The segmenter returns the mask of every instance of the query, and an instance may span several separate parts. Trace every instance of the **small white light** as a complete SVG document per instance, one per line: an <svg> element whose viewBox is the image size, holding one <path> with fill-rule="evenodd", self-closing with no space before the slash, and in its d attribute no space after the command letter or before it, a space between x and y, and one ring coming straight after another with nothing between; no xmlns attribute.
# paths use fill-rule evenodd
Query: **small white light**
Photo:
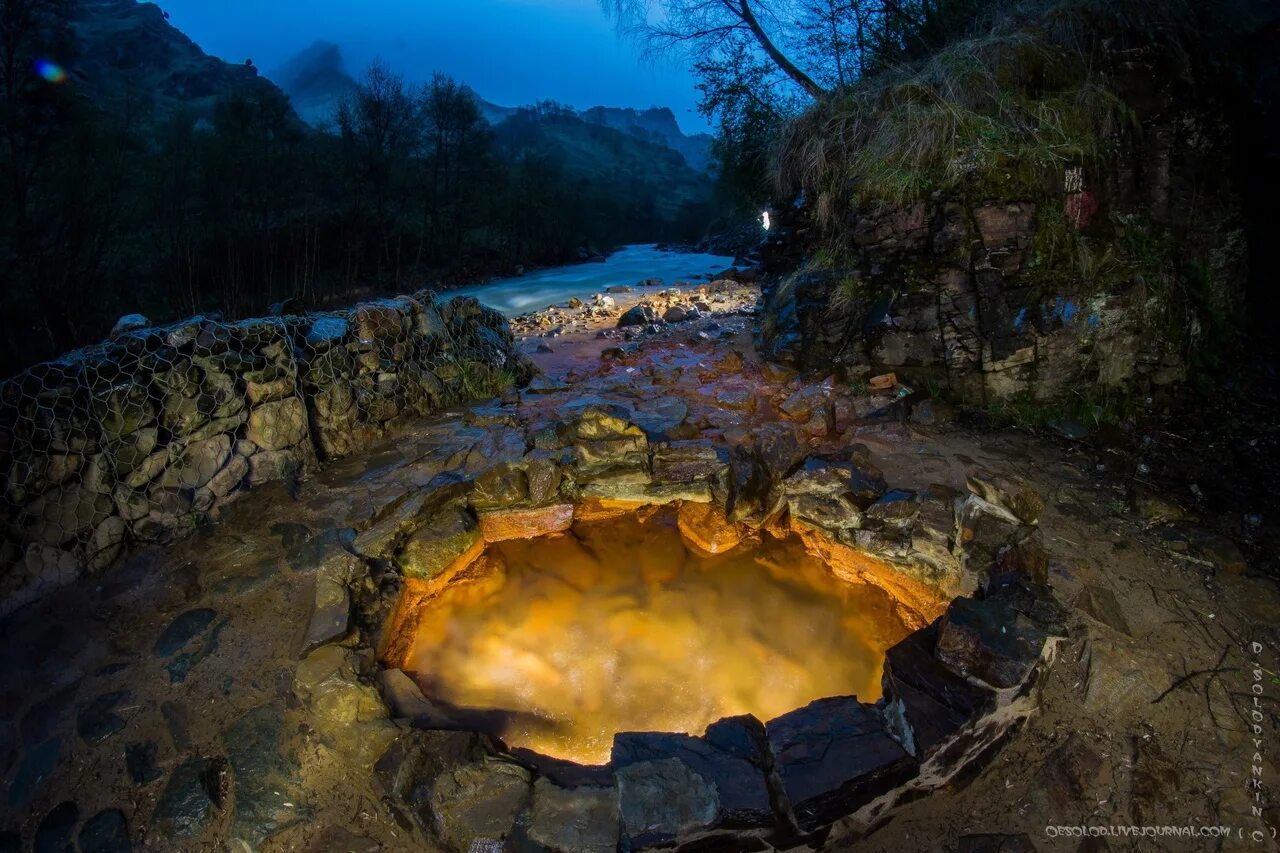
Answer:
<svg viewBox="0 0 1280 853"><path fill-rule="evenodd" d="M767 231L770 229L771 225L770 215L768 210L764 210L766 211L762 211L762 223L765 230Z"/></svg>

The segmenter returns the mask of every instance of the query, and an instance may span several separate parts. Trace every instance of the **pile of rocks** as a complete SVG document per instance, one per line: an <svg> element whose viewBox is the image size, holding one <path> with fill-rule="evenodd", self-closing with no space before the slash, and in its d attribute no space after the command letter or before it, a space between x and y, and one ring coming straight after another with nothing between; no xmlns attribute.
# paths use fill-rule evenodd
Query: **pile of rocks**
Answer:
<svg viewBox="0 0 1280 853"><path fill-rule="evenodd" d="M0 473L4 534L0 549L0 614L5 614L88 571L101 569L119 557L127 541L166 542L216 514L244 488L294 476L321 457L347 454L386 434L401 416L425 414L455 402L488 396L530 373L501 317L472 300L458 299L437 305L429 292L324 315L279 317L231 322L200 316L167 327L151 327L140 317L125 318L110 341L35 367L0 386Z"/></svg>

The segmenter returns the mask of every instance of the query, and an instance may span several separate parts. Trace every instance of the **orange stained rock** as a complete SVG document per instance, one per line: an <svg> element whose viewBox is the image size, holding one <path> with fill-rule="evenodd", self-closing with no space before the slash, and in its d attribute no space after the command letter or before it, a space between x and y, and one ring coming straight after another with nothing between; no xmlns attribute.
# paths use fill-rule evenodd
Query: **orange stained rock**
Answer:
<svg viewBox="0 0 1280 853"><path fill-rule="evenodd" d="M904 623L913 630L925 627L946 611L949 601L939 589L910 576L904 569L867 553L835 541L816 529L792 519L791 528L801 539L808 550L827 563L838 577L852 583L868 583L881 589L892 598Z"/></svg>
<svg viewBox="0 0 1280 853"><path fill-rule="evenodd" d="M600 498L588 498L574 505L574 522L594 522L612 519L633 514L648 504L635 502Z"/></svg>
<svg viewBox="0 0 1280 853"><path fill-rule="evenodd" d="M522 509L510 509L479 513L479 523L484 540L490 543L514 539L531 538L569 530L574 520L574 507L570 504L556 504L551 506Z"/></svg>
<svg viewBox="0 0 1280 853"><path fill-rule="evenodd" d="M678 514L678 524L680 532L686 543L700 552L713 555L725 553L738 545L742 540L741 528L727 520L722 509L718 505L686 502L681 505Z"/></svg>

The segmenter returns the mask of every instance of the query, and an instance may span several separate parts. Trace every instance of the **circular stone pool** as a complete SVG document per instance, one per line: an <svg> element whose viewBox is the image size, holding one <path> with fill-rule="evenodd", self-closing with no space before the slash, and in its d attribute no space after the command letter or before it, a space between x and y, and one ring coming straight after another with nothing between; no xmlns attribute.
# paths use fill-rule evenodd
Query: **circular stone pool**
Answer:
<svg viewBox="0 0 1280 853"><path fill-rule="evenodd" d="M564 534L493 543L463 571L439 587L399 632L411 632L403 665L431 700L449 709L450 716L501 737L509 745L584 764L607 763L615 733L627 731L703 732L707 725L727 716L749 713L765 721L823 697L855 695L866 703L880 698L884 651L909 634L884 590L843 580L793 536L758 535L719 554L709 554L681 534L674 509L665 509L575 524Z"/></svg>

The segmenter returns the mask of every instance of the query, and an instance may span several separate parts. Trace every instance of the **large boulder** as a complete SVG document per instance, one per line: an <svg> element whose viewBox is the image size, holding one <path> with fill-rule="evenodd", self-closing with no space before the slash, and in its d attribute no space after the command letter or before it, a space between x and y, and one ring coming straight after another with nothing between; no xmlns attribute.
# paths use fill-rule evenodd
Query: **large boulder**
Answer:
<svg viewBox="0 0 1280 853"><path fill-rule="evenodd" d="M483 548L484 542L474 515L465 509L457 506L446 508L410 534L398 557L399 564L405 576L427 580L436 578L471 562Z"/></svg>
<svg viewBox="0 0 1280 853"><path fill-rule="evenodd" d="M854 697L835 697L819 700L768 722L765 727L777 771L798 823L802 828L812 829L846 815L903 781L915 772L916 762L890 734L880 711L874 706L861 703Z"/></svg>
<svg viewBox="0 0 1280 853"><path fill-rule="evenodd" d="M1040 659L1048 637L1045 627L1023 613L1008 599L1001 597L980 600L962 597L953 601L939 627L936 654L937 658L958 674L979 679L997 688L1016 687L1024 682Z"/></svg>
<svg viewBox="0 0 1280 853"><path fill-rule="evenodd" d="M619 327L646 326L660 322L661 318L656 310L650 305L637 305L623 313L619 318L617 325Z"/></svg>

